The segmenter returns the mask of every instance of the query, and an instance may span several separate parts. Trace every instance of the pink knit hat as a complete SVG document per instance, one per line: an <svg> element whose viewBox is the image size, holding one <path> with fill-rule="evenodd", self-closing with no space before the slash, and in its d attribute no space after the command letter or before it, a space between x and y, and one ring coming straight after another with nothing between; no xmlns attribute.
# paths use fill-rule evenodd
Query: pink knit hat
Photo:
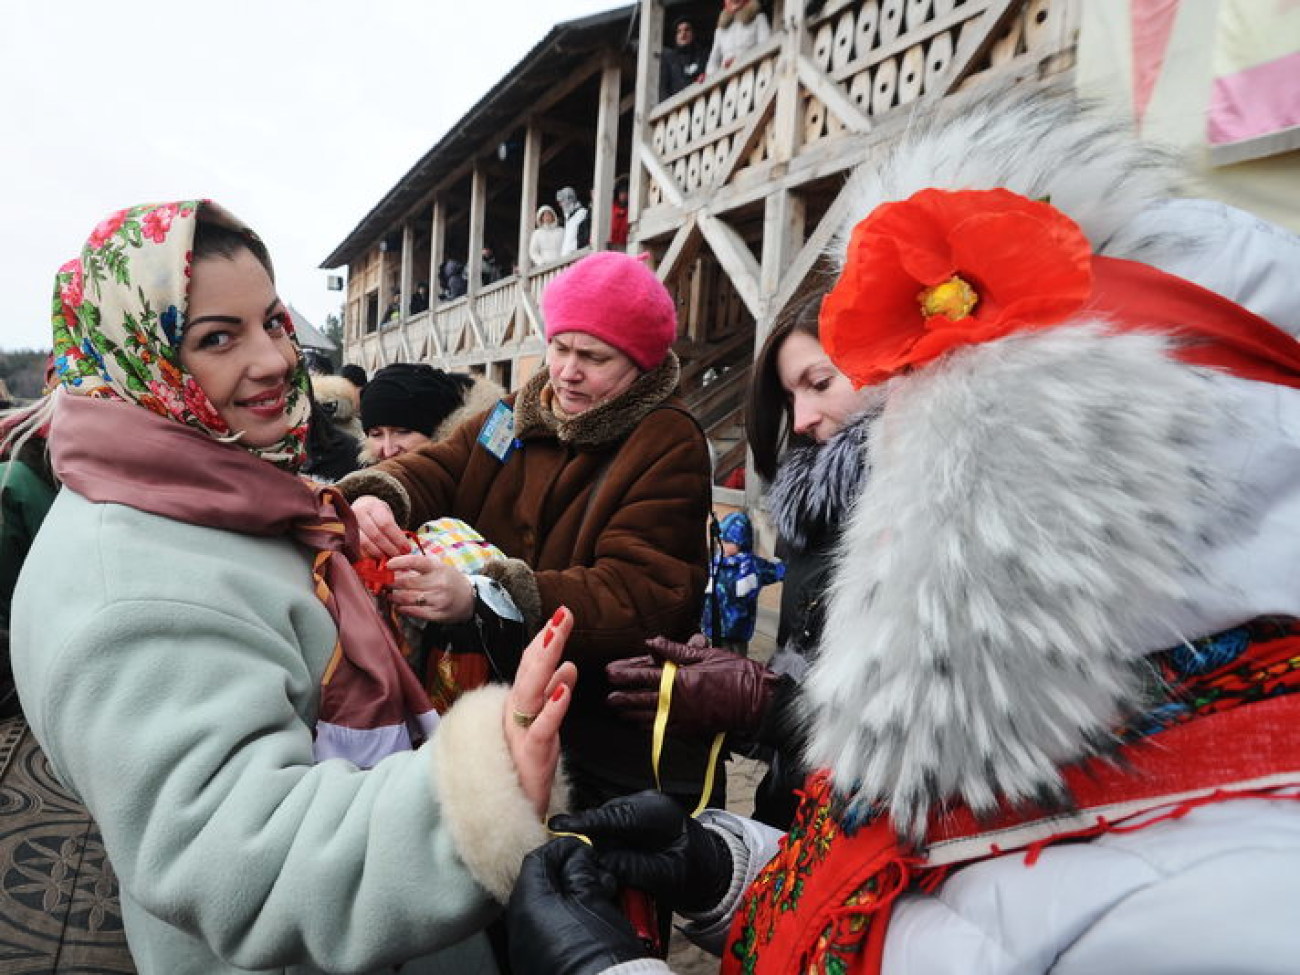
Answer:
<svg viewBox="0 0 1300 975"><path fill-rule="evenodd" d="M674 301L655 274L638 259L621 252L601 251L583 258L551 282L542 294L541 302L547 340L562 332L583 332L603 341L627 355L644 371L652 370L664 360L678 332Z"/></svg>

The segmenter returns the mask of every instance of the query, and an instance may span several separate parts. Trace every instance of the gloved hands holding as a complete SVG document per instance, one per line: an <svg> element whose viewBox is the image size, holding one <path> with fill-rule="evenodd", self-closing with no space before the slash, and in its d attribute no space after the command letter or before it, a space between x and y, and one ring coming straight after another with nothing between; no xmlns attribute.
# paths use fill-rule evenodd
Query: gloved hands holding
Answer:
<svg viewBox="0 0 1300 975"><path fill-rule="evenodd" d="M553 817L549 825L555 831L581 833L591 840L599 855L600 864L614 874L623 885L646 891L677 912L702 913L717 906L729 889L732 878L732 856L725 840L693 819L672 799L659 793L648 791L614 799L599 807L574 814Z"/></svg>
<svg viewBox="0 0 1300 975"><path fill-rule="evenodd" d="M593 975L625 962L650 956L617 905L617 882L601 865L592 849L573 837L560 837L533 851L526 857L508 905L507 920L512 971L517 975Z"/></svg>
<svg viewBox="0 0 1300 975"><path fill-rule="evenodd" d="M656 714L664 660L673 662L680 667L675 677L667 728L670 733L702 737L724 732L750 736L759 729L770 706L780 678L764 666L728 650L708 647L702 635L695 635L686 645L658 637L645 641L652 655L616 660L606 665L606 674L615 690L607 696L607 703L623 718L650 727Z"/></svg>

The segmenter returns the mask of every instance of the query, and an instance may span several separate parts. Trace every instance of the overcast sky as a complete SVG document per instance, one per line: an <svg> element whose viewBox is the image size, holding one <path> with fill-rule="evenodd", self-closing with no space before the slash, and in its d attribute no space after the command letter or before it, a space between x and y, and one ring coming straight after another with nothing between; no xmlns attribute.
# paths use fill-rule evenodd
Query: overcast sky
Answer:
<svg viewBox="0 0 1300 975"><path fill-rule="evenodd" d="M168 0L14 0L6 4L0 42L0 349L50 346L49 299L55 270L78 250L94 225L109 212L139 202L196 197L217 199L264 236L275 262L280 294L319 326L340 306L340 293L327 291L319 264L403 174L556 23L625 5L625 0Z"/></svg>

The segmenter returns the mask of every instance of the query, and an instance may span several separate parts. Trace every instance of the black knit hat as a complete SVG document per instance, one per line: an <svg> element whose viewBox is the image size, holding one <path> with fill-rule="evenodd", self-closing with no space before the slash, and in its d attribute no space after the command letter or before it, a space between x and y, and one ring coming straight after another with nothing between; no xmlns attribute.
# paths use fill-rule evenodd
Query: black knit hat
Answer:
<svg viewBox="0 0 1300 975"><path fill-rule="evenodd" d="M374 374L361 393L361 423L365 430L383 426L412 430L428 436L452 413L461 406L465 392L473 382L469 376L448 373L425 364L397 363L382 368Z"/></svg>

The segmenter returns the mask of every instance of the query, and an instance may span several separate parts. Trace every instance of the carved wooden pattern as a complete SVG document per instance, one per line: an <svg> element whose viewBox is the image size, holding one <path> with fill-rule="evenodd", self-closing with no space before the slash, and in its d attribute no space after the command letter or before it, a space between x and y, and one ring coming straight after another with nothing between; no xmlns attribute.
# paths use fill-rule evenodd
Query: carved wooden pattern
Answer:
<svg viewBox="0 0 1300 975"><path fill-rule="evenodd" d="M802 54L813 65L844 93L843 102L799 83L795 153L867 128L867 121L949 93L983 72L1041 71L1073 42L1062 28L1071 0L1019 0L1001 20L997 37L987 38L986 15L1004 10L1003 0L833 0L806 23ZM736 172L776 161L777 133L771 117L762 122L760 133L751 128L756 112L771 112L770 90L782 58L795 56L782 50L783 32L779 33L747 62L683 93L650 113L648 146L659 160L647 183L647 207L654 208L677 196L709 192ZM731 157L739 140L753 132L742 157L734 166ZM672 179L672 195L656 180ZM984 52L972 61L969 52L978 46ZM961 78L951 76L957 64L963 65Z"/></svg>

